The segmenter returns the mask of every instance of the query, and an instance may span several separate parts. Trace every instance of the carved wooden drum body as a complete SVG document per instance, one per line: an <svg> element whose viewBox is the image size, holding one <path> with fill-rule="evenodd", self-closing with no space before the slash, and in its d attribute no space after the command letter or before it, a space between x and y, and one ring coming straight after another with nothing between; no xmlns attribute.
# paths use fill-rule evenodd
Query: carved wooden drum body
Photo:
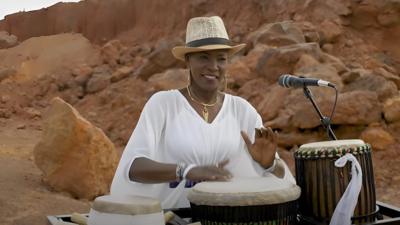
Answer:
<svg viewBox="0 0 400 225"><path fill-rule="evenodd" d="M311 218L320 222L328 223L334 211L336 206L347 187L351 178L351 166L348 164L342 168L335 167L334 162L339 158L347 153L353 154L360 164L362 171L362 185L354 215L352 219L354 223L364 223L374 221L377 213L374 176L371 155L371 149L370 145L365 143L362 140L354 139L352 140L344 140L317 142L303 145L295 152L296 174L296 180L302 191L299 201L299 213L304 219Z"/></svg>

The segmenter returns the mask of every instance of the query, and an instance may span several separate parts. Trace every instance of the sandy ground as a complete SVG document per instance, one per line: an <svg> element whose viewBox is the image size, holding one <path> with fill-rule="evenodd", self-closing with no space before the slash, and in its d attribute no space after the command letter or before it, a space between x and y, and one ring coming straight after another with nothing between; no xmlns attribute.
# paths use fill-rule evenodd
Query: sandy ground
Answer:
<svg viewBox="0 0 400 225"><path fill-rule="evenodd" d="M32 151L34 146L40 137L40 130L37 122L30 125L26 125L25 129L17 129L17 127L25 123L21 121L11 123L3 124L0 133L0 224L5 225L43 225L47 224L47 215L52 215L69 214L73 212L87 213L90 208L90 202L74 199L64 193L57 193L53 192L45 185L41 182L41 172L34 163Z"/></svg>
<svg viewBox="0 0 400 225"><path fill-rule="evenodd" d="M0 133L0 225L43 225L48 224L46 215L56 215L71 214L72 212L87 213L90 208L90 201L78 200L71 198L67 193L56 193L51 191L41 180L41 171L34 165L32 149L40 138L40 121L29 122L8 120L7 122L0 121L1 128ZM374 153L374 163L375 175L380 177L377 181L377 192L378 200L400 207L400 188L398 178L389 178L394 177L390 166L396 167L397 162L389 162L391 155L396 154L397 148L393 148L387 152L378 152Z"/></svg>

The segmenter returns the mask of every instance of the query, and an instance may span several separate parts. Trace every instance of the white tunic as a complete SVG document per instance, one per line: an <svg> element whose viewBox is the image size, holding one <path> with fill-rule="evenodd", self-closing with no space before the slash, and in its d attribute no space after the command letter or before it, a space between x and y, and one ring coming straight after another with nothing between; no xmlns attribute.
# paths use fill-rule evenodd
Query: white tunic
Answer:
<svg viewBox="0 0 400 225"><path fill-rule="evenodd" d="M258 177L268 175L262 167L251 158L240 132L245 131L253 142L256 128L262 127L262 119L253 107L243 98L226 94L221 108L214 120L210 123L205 122L201 116L195 111L184 96L177 90L158 92L151 97L146 104L124 151L111 186L111 195L138 195L151 197L159 199L163 208L189 207L189 203L185 196L188 189L184 187L185 181L181 182L176 188L170 188L168 183L158 184L144 184L129 180L129 170L134 158L145 157L162 163L173 163L184 162L188 164L205 165L213 165L229 158L229 163L225 168L231 172L234 177ZM295 182L286 166L286 179Z"/></svg>

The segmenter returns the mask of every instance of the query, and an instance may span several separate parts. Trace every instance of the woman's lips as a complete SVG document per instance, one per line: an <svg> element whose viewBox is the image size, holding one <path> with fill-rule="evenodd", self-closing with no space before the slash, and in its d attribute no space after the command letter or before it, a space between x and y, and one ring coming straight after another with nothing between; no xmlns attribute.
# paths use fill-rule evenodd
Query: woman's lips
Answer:
<svg viewBox="0 0 400 225"><path fill-rule="evenodd" d="M211 75L203 75L204 77L210 80L217 80L218 79L217 76Z"/></svg>

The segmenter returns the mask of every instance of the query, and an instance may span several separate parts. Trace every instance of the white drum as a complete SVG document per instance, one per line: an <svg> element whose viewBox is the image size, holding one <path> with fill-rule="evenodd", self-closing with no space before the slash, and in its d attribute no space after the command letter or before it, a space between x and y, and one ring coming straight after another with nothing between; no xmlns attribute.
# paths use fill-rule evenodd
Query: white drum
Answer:
<svg viewBox="0 0 400 225"><path fill-rule="evenodd" d="M88 225L140 225L165 225L162 209L158 200L151 198L139 196L124 196L105 195L96 198L90 211L88 221Z"/></svg>
<svg viewBox="0 0 400 225"><path fill-rule="evenodd" d="M285 180L273 176L269 177L236 178L227 182L202 182L197 184L189 191L188 198L191 204L192 212L194 221L200 221L202 225L214 224L216 225L221 224L265 224L269 223L276 224L293 224L296 218L297 200L300 195L300 188L296 185Z"/></svg>

